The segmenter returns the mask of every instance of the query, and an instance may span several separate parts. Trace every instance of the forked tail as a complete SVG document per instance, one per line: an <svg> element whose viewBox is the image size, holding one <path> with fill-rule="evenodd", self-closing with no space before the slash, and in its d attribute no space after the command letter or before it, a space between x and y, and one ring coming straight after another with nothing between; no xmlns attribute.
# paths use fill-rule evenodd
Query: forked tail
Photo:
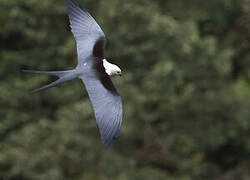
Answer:
<svg viewBox="0 0 250 180"><path fill-rule="evenodd" d="M35 92L41 91L41 90L56 86L56 85L75 79L77 77L77 73L76 75L75 70L61 71L42 71L26 70L21 70L26 73L38 74L42 74L55 76L59 77L59 79L49 84L37 89L33 90L32 93Z"/></svg>

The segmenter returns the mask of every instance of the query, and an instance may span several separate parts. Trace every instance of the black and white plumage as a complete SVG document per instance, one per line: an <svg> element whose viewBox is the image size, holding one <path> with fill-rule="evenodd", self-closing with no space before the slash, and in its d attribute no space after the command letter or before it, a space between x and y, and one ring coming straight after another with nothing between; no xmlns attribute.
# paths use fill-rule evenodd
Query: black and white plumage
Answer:
<svg viewBox="0 0 250 180"><path fill-rule="evenodd" d="M58 76L58 80L33 91L36 92L62 83L76 78L80 78L85 86L94 109L95 116L99 129L103 143L108 147L112 145L114 141L119 134L122 121L122 100L117 90L113 84L110 78L111 75L121 75L121 71L119 67L107 61L104 56L104 51L106 40L104 33L92 16L77 2L72 0L65 0L70 22L71 29L76 41L78 56L78 64L74 70L64 71L42 71L24 70L24 72L40 74L44 74Z"/></svg>

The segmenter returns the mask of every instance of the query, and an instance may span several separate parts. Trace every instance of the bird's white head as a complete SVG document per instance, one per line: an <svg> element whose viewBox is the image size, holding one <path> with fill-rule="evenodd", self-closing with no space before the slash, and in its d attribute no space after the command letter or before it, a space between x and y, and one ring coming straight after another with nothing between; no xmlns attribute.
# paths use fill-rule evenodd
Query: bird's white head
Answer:
<svg viewBox="0 0 250 180"><path fill-rule="evenodd" d="M110 63L105 59L103 59L103 65L107 74L110 76L113 75L119 75L121 76L122 74L121 69L116 65Z"/></svg>

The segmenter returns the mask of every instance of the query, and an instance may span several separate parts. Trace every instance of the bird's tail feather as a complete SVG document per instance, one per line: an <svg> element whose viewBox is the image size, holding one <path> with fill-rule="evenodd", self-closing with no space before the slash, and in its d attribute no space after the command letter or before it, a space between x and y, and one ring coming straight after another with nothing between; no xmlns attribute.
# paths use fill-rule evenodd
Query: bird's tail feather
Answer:
<svg viewBox="0 0 250 180"><path fill-rule="evenodd" d="M44 89L45 89L56 86L56 85L72 80L76 78L77 76L74 70L64 71L43 71L27 70L22 70L23 72L35 74L43 74L48 75L57 76L60 78L55 81L47 85L43 86L40 88L33 90L32 93L40 91Z"/></svg>
<svg viewBox="0 0 250 180"><path fill-rule="evenodd" d="M69 73L71 71L43 71L29 70L21 70L26 73L38 74L42 74L56 76L61 77Z"/></svg>

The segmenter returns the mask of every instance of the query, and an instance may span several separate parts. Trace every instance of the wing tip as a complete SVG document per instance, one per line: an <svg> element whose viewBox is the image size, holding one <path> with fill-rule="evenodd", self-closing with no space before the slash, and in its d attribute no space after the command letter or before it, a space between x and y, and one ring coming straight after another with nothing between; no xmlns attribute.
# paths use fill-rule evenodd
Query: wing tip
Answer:
<svg viewBox="0 0 250 180"><path fill-rule="evenodd" d="M65 4L68 5L76 4L76 1L74 0L64 0Z"/></svg>
<svg viewBox="0 0 250 180"><path fill-rule="evenodd" d="M80 10L86 11L84 7L78 2L75 0L64 0L65 5L66 5L68 11L70 8L77 8L75 7L82 9Z"/></svg>
<svg viewBox="0 0 250 180"><path fill-rule="evenodd" d="M105 148L109 148L113 145L116 138L108 140L104 141L106 140L102 141L104 145Z"/></svg>
<svg viewBox="0 0 250 180"><path fill-rule="evenodd" d="M118 138L120 131L120 122L117 130L116 130L113 136L108 137L104 138L106 137L102 137L102 141L106 149L107 148L108 148L112 146L117 138Z"/></svg>

